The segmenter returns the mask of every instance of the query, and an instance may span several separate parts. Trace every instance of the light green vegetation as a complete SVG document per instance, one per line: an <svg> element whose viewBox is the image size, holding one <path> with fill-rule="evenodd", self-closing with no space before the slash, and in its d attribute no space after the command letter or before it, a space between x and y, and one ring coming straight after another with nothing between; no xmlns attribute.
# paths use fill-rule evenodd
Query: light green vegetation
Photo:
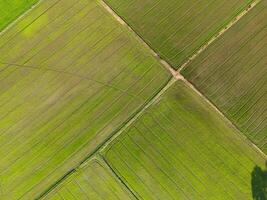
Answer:
<svg viewBox="0 0 267 200"><path fill-rule="evenodd" d="M224 113L239 129L267 154L267 75L267 19L267 1L263 0L261 3L233 27L189 65L182 73Z"/></svg>
<svg viewBox="0 0 267 200"><path fill-rule="evenodd" d="M85 199L100 200L98 199L107 200L131 200L135 199L131 193L126 189L124 185L119 182L111 171L109 170L104 162L96 159L93 159L85 164L75 172L66 179L54 190L47 196L42 199L57 200L61 200L59 199L71 200L75 199L80 200Z"/></svg>
<svg viewBox="0 0 267 200"><path fill-rule="evenodd" d="M36 3L39 1L37 0L0 0L0 31L1 31L6 27L20 15L30 8Z"/></svg>
<svg viewBox="0 0 267 200"><path fill-rule="evenodd" d="M265 157L235 128L184 81L177 81L167 90L162 90L170 80L171 76L151 53L126 26L121 25L103 6L100 0L44 0L0 35L0 200L22 199L29 200L38 198L67 200L84 199L116 199L172 200L176 199L201 200L209 199L224 200L248 200L258 192L264 190L262 178L258 176L263 168ZM267 148L266 111L266 41L266 12L267 0L262 2L186 68L182 73L192 82L236 124L243 132L266 152ZM247 7L252 0L167 0L105 0L152 48L177 69L194 53L237 15ZM33 5L38 0L0 0L0 31Z"/></svg>
<svg viewBox="0 0 267 200"><path fill-rule="evenodd" d="M162 199L166 200L171 199L214 199L219 200L223 199L227 200L232 199L251 199L251 174L256 164L260 166L264 166L264 158L249 145L248 141L243 139L235 129L225 121L223 117L215 112L213 108L201 97L193 91L182 82L178 82L167 91L162 97L160 101L156 103L143 113L143 115L108 148L103 153L110 165L119 177L142 199Z"/></svg>
<svg viewBox="0 0 267 200"><path fill-rule="evenodd" d="M39 4L28 14L20 20L0 37L0 176L1 190L0 199L32 199L43 192L69 171L74 168L120 128L128 120L146 104L169 80L170 76L160 64L150 54L149 50L143 47L127 29L123 27L95 0L63 0L46 0Z"/></svg>
<svg viewBox="0 0 267 200"><path fill-rule="evenodd" d="M167 61L176 68L178 68L203 45L217 33L246 7L252 0L169 0L105 0L121 17L125 19L132 28L154 49L159 53L161 57Z"/></svg>

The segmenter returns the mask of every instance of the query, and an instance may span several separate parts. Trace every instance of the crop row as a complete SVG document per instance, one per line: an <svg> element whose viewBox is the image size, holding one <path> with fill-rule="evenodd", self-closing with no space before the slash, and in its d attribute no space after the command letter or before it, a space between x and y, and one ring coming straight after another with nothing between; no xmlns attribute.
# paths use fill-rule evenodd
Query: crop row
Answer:
<svg viewBox="0 0 267 200"><path fill-rule="evenodd" d="M103 199L111 199L122 200L135 199L131 195L122 184L118 182L112 173L103 162L102 160L97 159L93 158L93 159L89 161L77 170L59 185L58 185L56 189L52 191L49 195L45 196L44 199L49 199L53 200L62 199L62 200L67 199L93 199L98 200Z"/></svg>
<svg viewBox="0 0 267 200"><path fill-rule="evenodd" d="M267 36L266 31L267 25L266 20L266 1L262 1L247 15L238 23L233 27L221 38L217 41L186 68L182 73L227 116L237 127L265 152L267 139L266 132L267 132L266 121L267 117L266 102L266 97L267 81L266 76L267 72L266 67L267 55L266 46Z"/></svg>
<svg viewBox="0 0 267 200"><path fill-rule="evenodd" d="M165 93L160 101L147 110L134 124L117 139L104 151L104 155L118 176L143 199L211 199L215 196L219 199L249 199L251 195L251 173L256 165L264 165L264 158L259 155L245 140L241 139L237 131L227 123L217 114L199 97L184 84L179 82Z"/></svg>
<svg viewBox="0 0 267 200"><path fill-rule="evenodd" d="M130 1L114 0L105 0L131 27L163 58L176 68L178 68L203 45L209 40L246 7L252 1L248 0L244 1L238 0L230 1L224 0L220 1L216 0L199 1L191 0L190 1L186 0L179 1L169 0L145 1L137 0Z"/></svg>
<svg viewBox="0 0 267 200"><path fill-rule="evenodd" d="M0 40L0 144L1 159L0 159L2 199L33 198L39 195L69 171L74 168L138 111L151 98L166 84L170 76L165 70L135 38L126 28L121 26L97 1L77 0L53 0L42 2L34 9L3 34Z"/></svg>

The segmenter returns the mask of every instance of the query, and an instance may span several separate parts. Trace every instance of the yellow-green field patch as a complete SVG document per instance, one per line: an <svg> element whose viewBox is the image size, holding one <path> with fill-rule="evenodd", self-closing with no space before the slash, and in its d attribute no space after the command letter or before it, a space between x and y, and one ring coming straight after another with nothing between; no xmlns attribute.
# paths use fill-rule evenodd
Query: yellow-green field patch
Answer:
<svg viewBox="0 0 267 200"><path fill-rule="evenodd" d="M35 4L39 1L37 0L0 0L0 32L21 15L29 9Z"/></svg>
<svg viewBox="0 0 267 200"><path fill-rule="evenodd" d="M71 175L57 186L57 187L46 196L42 199L52 200L63 199L67 200L78 199L89 199L98 200L102 199L108 200L106 199L113 200L132 200L136 199L133 196L126 188L114 175L107 167L105 163L101 160L95 159L88 161L84 164Z"/></svg>
<svg viewBox="0 0 267 200"><path fill-rule="evenodd" d="M145 111L141 117L106 149L103 154L112 168L128 187L132 188L140 199L192 199L196 200L211 199L221 200L238 199L252 199L251 180L253 171L255 166L265 166L264 157L251 146L248 141L245 141L234 128L225 121L223 117L216 113L212 107L203 99L182 82L178 82L167 91L160 100Z"/></svg>
<svg viewBox="0 0 267 200"><path fill-rule="evenodd" d="M169 80L170 76L151 54L126 28L121 26L97 1L79 0L48 0L41 3L0 37L0 163L1 199L34 199L91 154L149 101Z"/></svg>

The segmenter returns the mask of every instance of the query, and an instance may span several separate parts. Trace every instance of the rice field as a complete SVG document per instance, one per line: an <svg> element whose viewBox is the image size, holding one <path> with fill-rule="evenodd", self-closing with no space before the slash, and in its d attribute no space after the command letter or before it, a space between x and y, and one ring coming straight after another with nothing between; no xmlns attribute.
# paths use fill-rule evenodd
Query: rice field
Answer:
<svg viewBox="0 0 267 200"><path fill-rule="evenodd" d="M187 85L180 81L173 86L164 94L160 100L145 111L141 117L137 120L108 147L104 150L103 154L105 158L115 172L123 181L126 185L134 191L139 199L162 199L166 200L171 199L214 199L219 200L223 199L227 200L232 199L251 199L251 173L255 165L264 166L264 157L261 157L249 143L241 137L237 131L218 114L214 112L213 108L201 97L187 86Z"/></svg>
<svg viewBox="0 0 267 200"><path fill-rule="evenodd" d="M247 15L204 52L187 67L182 72L187 79L191 82L215 104L240 130L267 154L267 66L267 15L267 1L265 0L259 4Z"/></svg>
<svg viewBox="0 0 267 200"><path fill-rule="evenodd" d="M131 200L135 199L131 193L125 188L123 184L120 183L114 175L113 172L108 169L105 163L101 160L94 158L89 161L82 166L70 176L66 179L54 190L47 196L43 199L49 200L74 199L89 199L98 200L102 199L109 200Z"/></svg>
<svg viewBox="0 0 267 200"><path fill-rule="evenodd" d="M6 27L13 21L30 8L36 3L39 1L37 0L1 0L0 3L0 31L1 31Z"/></svg>
<svg viewBox="0 0 267 200"><path fill-rule="evenodd" d="M99 1L77 0L44 0L0 37L0 167L1 199L34 199L72 169L78 166L85 158L91 154L149 101L169 80L170 76L150 53L126 28L122 26L100 5Z"/></svg>
<svg viewBox="0 0 267 200"><path fill-rule="evenodd" d="M168 61L171 65L177 69L202 46L243 10L253 1L249 0L206 0L202 1L196 0L118 0L105 0L105 2L113 8L146 42L164 59Z"/></svg>
<svg viewBox="0 0 267 200"><path fill-rule="evenodd" d="M195 53L241 12L248 8L254 0L203 0L64 0L0 0L0 185L0 200L26 199L65 200L92 199L115 200L179 200L239 200L258 199L266 194L266 176L267 130L266 126L267 112L267 67L267 31L267 1L263 0L254 8L246 10L248 14L239 21L180 71L184 77L170 68L178 69ZM219 113L207 100L211 101L223 114ZM265 152L260 152L251 141Z"/></svg>

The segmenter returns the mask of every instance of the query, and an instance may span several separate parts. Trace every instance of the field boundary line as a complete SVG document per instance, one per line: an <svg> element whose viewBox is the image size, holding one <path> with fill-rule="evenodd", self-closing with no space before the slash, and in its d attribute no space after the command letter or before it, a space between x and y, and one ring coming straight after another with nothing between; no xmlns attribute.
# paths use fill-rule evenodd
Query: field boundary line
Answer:
<svg viewBox="0 0 267 200"><path fill-rule="evenodd" d="M236 130L239 137L243 139L246 143L254 148L254 150L255 150L262 155L264 159L267 159L267 155L253 142L244 134L242 132L225 114L221 111L220 111L218 107L214 104L203 94L190 82L186 79L185 78L181 80L189 87L206 101L222 118L232 127Z"/></svg>
<svg viewBox="0 0 267 200"><path fill-rule="evenodd" d="M158 101L162 94L174 84L177 80L176 78L171 77L156 93L155 95L151 97L148 101L144 103L142 107L138 110L127 120L119 127L110 134L110 137L108 137L101 143L86 157L74 167L67 172L61 177L59 179L55 180L55 182L49 186L39 195L38 195L36 199L42 199L46 196L52 191L63 181L67 178L73 173L95 156L99 154L101 154L102 150L112 142L125 130L140 116L144 113L143 112L153 104Z"/></svg>
<svg viewBox="0 0 267 200"><path fill-rule="evenodd" d="M233 19L223 28L208 41L203 45L190 57L188 59L185 63L181 65L182 66L176 71L180 73L188 64L196 58L212 44L218 39L233 26L243 18L243 16L244 16L250 12L255 6L259 4L262 0L255 0L249 4L244 10Z"/></svg>
<svg viewBox="0 0 267 200"><path fill-rule="evenodd" d="M7 26L1 31L0 32L0 36L1 36L7 31L11 28L25 16L29 14L29 12L30 12L38 6L44 1L46 0L38 0L38 2L37 2L30 7L30 8L25 11L14 20Z"/></svg>
<svg viewBox="0 0 267 200"><path fill-rule="evenodd" d="M139 97L133 94L129 93L125 90L124 90L112 85L113 84L104 83L106 82L96 80L89 77L71 72L67 71L54 69L49 67L44 68L36 66L36 67L31 65L27 65L5 62L1 62L0 60L0 64L7 65L8 65L7 68L10 68L14 66L20 68L30 69L35 70L39 70L53 72L58 74L59 75L63 75L61 74L67 75L71 77L81 78L79 79L84 80L91 82L90 81L101 85L115 90L119 91L132 97L140 100L144 100L143 99L139 99Z"/></svg>
<svg viewBox="0 0 267 200"><path fill-rule="evenodd" d="M51 185L50 185L48 189L47 189L43 192L36 196L35 200L43 199L44 198L52 191L58 186L67 178L71 175L75 173L78 168L79 167L75 168L72 169L61 177L61 178L57 180Z"/></svg>
<svg viewBox="0 0 267 200"><path fill-rule="evenodd" d="M127 28L140 43L146 47L146 49L150 51L150 52L153 56L165 69L171 73L171 75L177 78L178 79L180 78L176 71L167 61L162 59L159 54L157 54L151 46L143 40L143 39L138 33L133 30L129 24L128 24L104 1L106 0L97 0L102 7L110 14L122 25ZM177 75L179 77L176 77Z"/></svg>
<svg viewBox="0 0 267 200"><path fill-rule="evenodd" d="M102 166L108 169L106 170L108 170L113 174L115 179L117 179L117 181L119 181L129 192L136 200L139 200L140 198L139 199L135 193L136 193L136 192L128 186L127 185L122 179L115 171L105 158L104 156L98 153L95 157L103 162L105 166Z"/></svg>
<svg viewBox="0 0 267 200"><path fill-rule="evenodd" d="M152 105L157 102L160 98L177 80L176 78L173 78L153 97L140 111L133 117L118 131L105 143L100 147L98 151L101 153L105 150L105 148L111 144L117 137L129 127L142 115L145 110L146 110Z"/></svg>
<svg viewBox="0 0 267 200"><path fill-rule="evenodd" d="M165 60L161 58L161 57L142 37L142 36L137 33L121 16L117 14L115 10L106 3L105 0L98 0L100 4L105 9L121 24L124 26L133 33L136 38L146 47L149 49L152 54L175 78L180 79L184 79L182 78L184 77L180 76L180 72L192 61L200 54L205 50L214 42L219 38L233 26L248 13L257 5L263 0L253 0L250 4L245 7L243 11L236 16L224 27L216 34L209 40L197 50L197 52L187 59L187 61L180 66L178 70L175 70L175 68Z"/></svg>
<svg viewBox="0 0 267 200"><path fill-rule="evenodd" d="M227 31L238 22L255 7L263 0L255 0L250 3L244 10L233 19L222 29L216 34L194 54L183 64L181 66L178 70L175 70L167 61L163 59L156 53L152 47L145 42L141 36L132 29L130 25L125 22L123 18L118 15L104 0L99 0L100 4L122 25L127 27L127 29L131 31L134 35L145 47L149 49L153 56L167 69L176 80L181 80L184 82L199 95L210 105L211 105L213 109L223 117L227 123L231 125L234 129L238 131L238 135L246 141L249 145L253 147L267 160L267 155L253 142L246 136L242 132L229 118L224 115L222 111L215 105L203 94L190 82L181 74L181 71L192 61L196 58ZM118 136L124 130L125 129L118 131ZM100 151L101 152L108 144L104 145ZM110 142L116 138L116 137L117 133L112 140L112 137ZM152 103L148 104L148 108ZM140 115L136 114L138 115L136 118Z"/></svg>
<svg viewBox="0 0 267 200"><path fill-rule="evenodd" d="M248 142L247 144L253 146L265 159L267 157L256 145L243 134L241 132L219 109L187 80L179 72L185 67L194 59L201 53L212 43L220 36L223 34L241 19L245 15L262 0L255 0L243 11L222 30L217 34L206 44L201 48L190 58L176 71L168 62L164 60L143 40L141 36L136 33L112 8L106 4L105 0L96 0L99 4L101 6L110 14L122 25L128 29L138 41L146 47L146 48L152 55L165 69L171 73L172 77L167 83L167 84L160 89L154 96L145 103L141 109L134 113L132 117L126 121L105 140L97 147L75 167L68 172L64 174L61 178L57 180L42 193L38 197L38 199L41 199L47 195L53 190L64 180L70 175L74 172L82 165L95 156L99 155L103 158L102 153L111 143L134 123L150 106L157 102L160 98L173 84L179 80L184 82L199 95L221 115L226 122L236 129L241 137L244 141ZM27 12L23 14L20 18L29 12L34 8L30 8ZM44 0L40 0L39 2L45 1ZM34 7L38 5L37 3ZM117 175L114 173L115 177ZM2 31L0 35L1 36Z"/></svg>

